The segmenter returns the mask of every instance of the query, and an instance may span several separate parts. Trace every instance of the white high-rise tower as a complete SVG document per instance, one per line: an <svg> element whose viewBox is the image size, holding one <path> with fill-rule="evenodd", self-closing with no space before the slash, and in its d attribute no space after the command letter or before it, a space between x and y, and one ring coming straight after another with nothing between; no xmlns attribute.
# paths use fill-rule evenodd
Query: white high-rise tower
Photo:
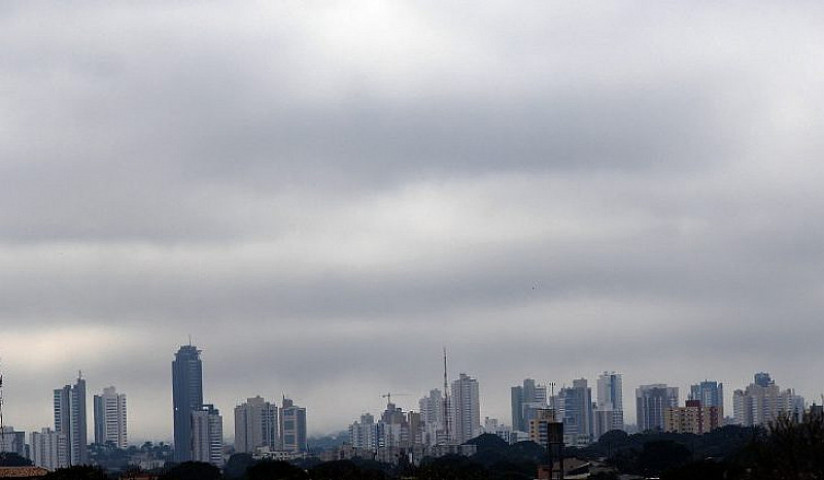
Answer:
<svg viewBox="0 0 824 480"><path fill-rule="evenodd" d="M119 448L124 449L128 447L127 421L126 395L117 393L115 387L112 386L104 389L102 394L93 396L94 414L94 427L95 443L102 445L110 442Z"/></svg>
<svg viewBox="0 0 824 480"><path fill-rule="evenodd" d="M479 385L477 380L461 372L458 379L451 384L451 398L449 403L451 408L450 417L450 435L454 443L461 444L481 434L479 390Z"/></svg>

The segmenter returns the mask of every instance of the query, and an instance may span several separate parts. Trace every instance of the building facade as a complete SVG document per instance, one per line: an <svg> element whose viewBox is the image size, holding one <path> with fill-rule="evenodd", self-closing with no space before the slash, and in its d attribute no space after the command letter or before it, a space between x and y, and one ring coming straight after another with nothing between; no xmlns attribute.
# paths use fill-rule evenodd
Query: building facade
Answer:
<svg viewBox="0 0 824 480"><path fill-rule="evenodd" d="M720 427L721 419L718 408L714 406L703 406L699 400L688 400L685 407L670 407L665 410L664 431L679 433L703 434Z"/></svg>
<svg viewBox="0 0 824 480"><path fill-rule="evenodd" d="M79 375L75 385L67 385L60 389L54 390L54 420L55 432L65 435L67 440L66 458L61 460L68 465L84 465L89 463L88 455L86 397L86 381Z"/></svg>
<svg viewBox="0 0 824 480"><path fill-rule="evenodd" d="M451 383L450 416L450 431L451 441L456 444L461 444L481 434L479 385L477 380L461 372L458 379Z"/></svg>
<svg viewBox="0 0 824 480"><path fill-rule="evenodd" d="M723 384L715 381L704 380L698 384L692 385L690 389L689 400L699 401L702 407L715 407L718 412L719 418L723 420L724 416L724 405Z"/></svg>
<svg viewBox="0 0 824 480"><path fill-rule="evenodd" d="M127 416L126 395L117 393L115 387L111 386L104 389L101 395L96 395L93 397L94 419L94 427L95 443L102 445L110 442L119 448L124 449L128 448Z"/></svg>
<svg viewBox="0 0 824 480"><path fill-rule="evenodd" d="M203 406L202 363L200 357L201 351L192 345L180 346L172 363L173 417L174 439L174 458L176 462L192 461L192 412L201 411Z"/></svg>
<svg viewBox="0 0 824 480"><path fill-rule="evenodd" d="M280 450L280 442L278 408L275 404L265 401L260 395L252 398L248 398L246 402L236 407L234 411L235 425L235 450L239 453L254 453L258 447L268 447L271 451Z"/></svg>
<svg viewBox="0 0 824 480"><path fill-rule="evenodd" d="M25 437L26 437L25 432L19 431L15 431L14 427L10 426L3 426L0 430L0 452L6 452L15 453L23 457L27 457Z"/></svg>
<svg viewBox="0 0 824 480"><path fill-rule="evenodd" d="M636 389L636 412L639 432L656 431L663 431L665 427L665 412L667 408L677 407L679 402L678 387L669 387L665 384L653 384L649 385L642 385Z"/></svg>
<svg viewBox="0 0 824 480"><path fill-rule="evenodd" d="M200 462L210 463L218 467L223 467L223 435L222 418L218 410L212 404L202 405L201 408L190 413L191 419L191 433L192 443L191 452L192 460Z"/></svg>
<svg viewBox="0 0 824 480"><path fill-rule="evenodd" d="M612 430L624 430L623 400L622 397L622 375L614 372L605 372L598 377L597 384L597 399L596 408L594 413L595 423L595 435L594 439L596 440L605 433Z"/></svg>
<svg viewBox="0 0 824 480"><path fill-rule="evenodd" d="M517 386L511 387L511 410L512 428L517 431L527 432L529 428L529 420L538 417L538 410L547 409L547 391L546 386L536 384L535 379L526 378L521 386Z"/></svg>
<svg viewBox="0 0 824 480"><path fill-rule="evenodd" d="M582 446L590 444L593 440L594 428L591 391L585 378L573 380L573 387L566 387L561 389L558 396L560 418L563 423L565 445L576 446Z"/></svg>
<svg viewBox="0 0 824 480"><path fill-rule="evenodd" d="M298 453L307 451L307 424L306 409L295 405L291 399L283 398L280 418L281 446L281 450L289 452Z"/></svg>
<svg viewBox="0 0 824 480"><path fill-rule="evenodd" d="M805 407L803 398L790 389L781 390L770 377L769 373L761 372L755 375L754 382L743 390L736 390L733 395L734 419L736 424L747 426L766 425L775 420L781 415L788 415L798 421L802 418Z"/></svg>
<svg viewBox="0 0 824 480"><path fill-rule="evenodd" d="M68 443L66 434L56 432L48 428L44 428L39 432L32 432L30 436L30 447L31 459L35 466L42 467L52 471L60 468L64 468L68 466Z"/></svg>

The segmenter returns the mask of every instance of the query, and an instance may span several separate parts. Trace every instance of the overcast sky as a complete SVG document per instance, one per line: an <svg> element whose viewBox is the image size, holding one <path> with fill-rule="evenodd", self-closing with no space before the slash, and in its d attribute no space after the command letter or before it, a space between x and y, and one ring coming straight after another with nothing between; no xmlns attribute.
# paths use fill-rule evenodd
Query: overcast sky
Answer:
<svg viewBox="0 0 824 480"><path fill-rule="evenodd" d="M820 401L824 296L824 6L819 2L547 2L440 1L358 2L2 2L0 8L0 354L4 376L4 422L29 431L52 425L52 391L84 372L90 395L111 384L128 395L131 441L172 438L171 365L176 348L191 341L203 350L205 397L223 411L225 436L233 436L233 409L242 399L259 394L279 403L282 393L308 409L310 434L341 430L363 412L380 412L389 391L405 410L442 381L441 348L450 351L450 377L464 371L480 381L483 415L509 422L509 387L528 377L560 385L607 370L623 372L626 418L635 422L634 388L645 383L668 383L682 388L706 378L724 382L728 400L760 370L809 399Z"/></svg>

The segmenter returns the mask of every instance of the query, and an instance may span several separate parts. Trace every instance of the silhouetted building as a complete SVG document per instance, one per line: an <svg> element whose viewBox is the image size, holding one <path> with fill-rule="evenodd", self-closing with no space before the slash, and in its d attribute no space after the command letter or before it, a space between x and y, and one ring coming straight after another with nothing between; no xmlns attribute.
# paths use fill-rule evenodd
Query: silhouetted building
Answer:
<svg viewBox="0 0 824 480"><path fill-rule="evenodd" d="M67 441L66 458L63 463L71 465L88 465L86 400L86 381L79 376L75 385L67 385L60 389L54 390L54 417L55 431L66 435Z"/></svg>
<svg viewBox="0 0 824 480"><path fill-rule="evenodd" d="M115 387L104 388L102 395L93 396L94 416L94 425L95 443L102 445L110 442L119 448L124 449L128 448L127 420L126 395L117 393Z"/></svg>
<svg viewBox="0 0 824 480"><path fill-rule="evenodd" d="M306 408L295 406L291 399L283 398L280 418L281 446L282 450L294 453L305 452L307 449L307 429Z"/></svg>
<svg viewBox="0 0 824 480"><path fill-rule="evenodd" d="M192 412L202 410L203 404L202 369L202 363L200 359L200 351L193 345L180 346L172 363L174 443L174 458L176 462L192 461L192 428L191 417Z"/></svg>
<svg viewBox="0 0 824 480"><path fill-rule="evenodd" d="M192 460L202 462L210 463L221 468L223 464L223 440L222 419L218 410L211 404L204 405L199 409L191 412L192 436Z"/></svg>
<svg viewBox="0 0 824 480"><path fill-rule="evenodd" d="M246 402L236 407L234 411L235 423L235 450L239 453L254 453L256 448L265 446L274 451L280 449L278 409L276 405L266 401L260 395L252 398L248 398Z"/></svg>
<svg viewBox="0 0 824 480"><path fill-rule="evenodd" d="M669 387L665 384L653 384L651 385L642 385L636 389L636 408L638 427L639 432L652 431L662 431L665 426L665 409L672 407L677 407L679 402L678 397L678 387Z"/></svg>

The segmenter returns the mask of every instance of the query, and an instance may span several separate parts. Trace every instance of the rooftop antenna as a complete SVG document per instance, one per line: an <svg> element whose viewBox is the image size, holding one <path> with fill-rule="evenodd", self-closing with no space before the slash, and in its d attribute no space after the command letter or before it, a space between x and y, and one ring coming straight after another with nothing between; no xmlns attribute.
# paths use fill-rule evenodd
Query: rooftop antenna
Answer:
<svg viewBox="0 0 824 480"><path fill-rule="evenodd" d="M191 334L189 334L188 337L188 345L191 346L192 346Z"/></svg>
<svg viewBox="0 0 824 480"><path fill-rule="evenodd" d="M448 392L447 365L447 354L445 346L443 349L444 371L444 424L447 444L449 444L450 439L449 422L449 415Z"/></svg>

